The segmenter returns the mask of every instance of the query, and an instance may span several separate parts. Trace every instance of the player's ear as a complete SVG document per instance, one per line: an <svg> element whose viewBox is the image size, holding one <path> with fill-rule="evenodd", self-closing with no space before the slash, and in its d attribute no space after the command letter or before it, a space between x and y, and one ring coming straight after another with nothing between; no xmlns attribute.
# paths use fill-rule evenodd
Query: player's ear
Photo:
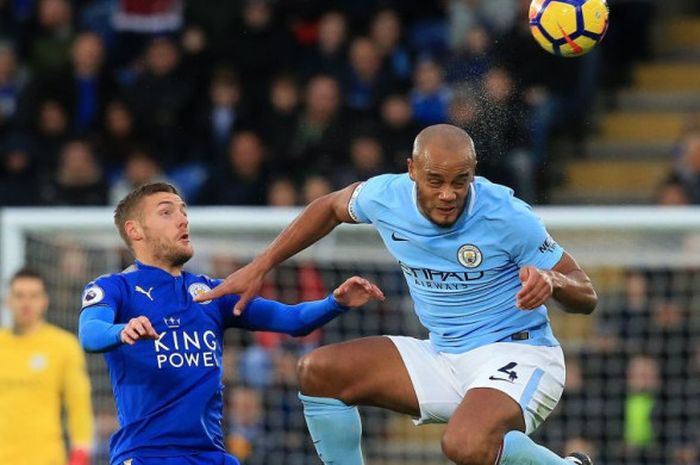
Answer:
<svg viewBox="0 0 700 465"><path fill-rule="evenodd" d="M408 172L410 179L415 182L415 176L414 172L415 170L415 166L414 162L412 158L407 158L407 162Z"/></svg>
<svg viewBox="0 0 700 465"><path fill-rule="evenodd" d="M129 238L130 242L137 241L143 239L143 230L141 226L138 221L134 220L127 220L124 224L124 229L128 238Z"/></svg>

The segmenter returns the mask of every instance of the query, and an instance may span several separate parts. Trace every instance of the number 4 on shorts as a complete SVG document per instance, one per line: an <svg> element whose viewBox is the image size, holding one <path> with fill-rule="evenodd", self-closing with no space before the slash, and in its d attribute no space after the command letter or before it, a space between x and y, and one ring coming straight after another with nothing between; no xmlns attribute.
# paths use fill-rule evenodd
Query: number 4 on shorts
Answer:
<svg viewBox="0 0 700 465"><path fill-rule="evenodd" d="M490 376L489 379L492 380L497 380L506 381L512 383L518 378L517 374L513 369L517 366L517 362L510 362L496 371L506 374L508 376L507 378Z"/></svg>

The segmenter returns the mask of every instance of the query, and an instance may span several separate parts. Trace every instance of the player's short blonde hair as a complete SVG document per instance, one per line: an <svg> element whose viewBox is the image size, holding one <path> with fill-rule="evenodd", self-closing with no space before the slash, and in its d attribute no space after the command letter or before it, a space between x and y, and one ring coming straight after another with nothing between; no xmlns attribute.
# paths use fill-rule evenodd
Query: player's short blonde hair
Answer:
<svg viewBox="0 0 700 465"><path fill-rule="evenodd" d="M125 229L125 225L126 221L133 219L140 213L138 209L143 199L153 194L162 192L171 193L181 196L179 192L173 185L163 182L156 182L143 185L133 190L121 200L115 209L114 216L114 223L118 230L120 235L128 247L132 247Z"/></svg>

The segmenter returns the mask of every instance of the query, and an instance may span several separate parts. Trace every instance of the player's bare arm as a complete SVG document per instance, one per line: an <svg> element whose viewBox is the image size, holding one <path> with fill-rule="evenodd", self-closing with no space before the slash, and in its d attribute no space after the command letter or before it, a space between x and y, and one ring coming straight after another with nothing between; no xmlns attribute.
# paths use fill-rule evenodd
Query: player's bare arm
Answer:
<svg viewBox="0 0 700 465"><path fill-rule="evenodd" d="M530 310L538 307L546 302L551 297L558 301L568 313L591 314L597 305L597 296L590 279L571 256L565 252L561 259L552 270L544 270L529 266L521 268L519 274L523 287L516 296L516 305L523 310Z"/></svg>
<svg viewBox="0 0 700 465"><path fill-rule="evenodd" d="M136 318L132 318L120 333L120 337L122 342L133 346L139 339L148 339L155 340L159 337L148 318L144 316L140 316Z"/></svg>
<svg viewBox="0 0 700 465"><path fill-rule="evenodd" d="M348 204L355 189L359 183L354 183L343 189L331 193L316 200L307 206L297 218L286 228L279 235L263 252L250 263L228 276L220 285L208 292L202 294L194 300L199 302L217 298L227 294L237 294L241 297L234 307L234 314L239 315L250 301L258 292L262 285L265 275L275 266L309 246L325 236L341 223L354 223L348 211Z"/></svg>
<svg viewBox="0 0 700 465"><path fill-rule="evenodd" d="M341 223L354 223L348 211L348 204L355 189L359 183L353 183L345 188L331 193L316 200L307 206L297 218L286 228L280 234L264 252L253 261L260 264L266 272L287 259L324 237Z"/></svg>

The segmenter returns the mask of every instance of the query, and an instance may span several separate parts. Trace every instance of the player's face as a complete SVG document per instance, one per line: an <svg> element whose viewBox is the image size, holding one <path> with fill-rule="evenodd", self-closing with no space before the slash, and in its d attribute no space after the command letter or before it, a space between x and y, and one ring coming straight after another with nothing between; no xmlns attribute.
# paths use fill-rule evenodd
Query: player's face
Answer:
<svg viewBox="0 0 700 465"><path fill-rule="evenodd" d="M464 209L470 185L474 176L475 164L472 157L467 154L456 154L442 147L427 146L425 155L414 161L409 159L409 173L416 184L417 190L417 200L422 213L433 223L442 227L450 227L455 223Z"/></svg>
<svg viewBox="0 0 700 465"><path fill-rule="evenodd" d="M184 202L177 194L162 192L148 196L143 200L141 224L146 247L152 256L159 261L174 266L180 266L187 262L193 255L193 249L190 239L186 206Z"/></svg>
<svg viewBox="0 0 700 465"><path fill-rule="evenodd" d="M7 303L12 314L15 327L22 329L31 327L44 317L43 316L48 307L48 298L41 280L29 277L21 277L14 280L10 286Z"/></svg>

